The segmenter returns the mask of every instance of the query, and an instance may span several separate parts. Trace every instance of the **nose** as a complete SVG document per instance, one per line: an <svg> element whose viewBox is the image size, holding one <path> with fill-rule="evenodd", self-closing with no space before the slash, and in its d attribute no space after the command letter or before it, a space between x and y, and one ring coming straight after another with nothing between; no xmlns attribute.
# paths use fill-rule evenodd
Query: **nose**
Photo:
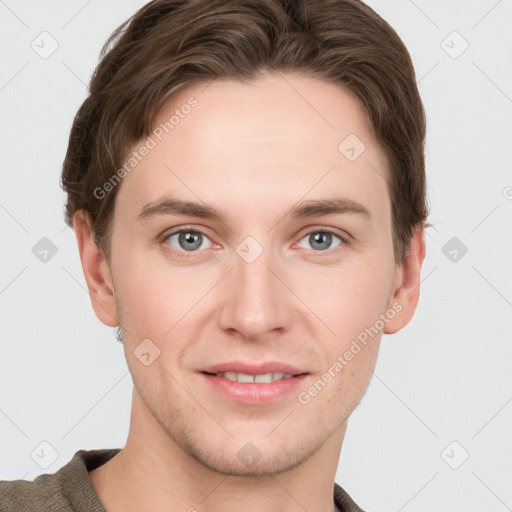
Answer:
<svg viewBox="0 0 512 512"><path fill-rule="evenodd" d="M248 245L240 245L233 257L233 266L223 283L221 291L220 308L218 319L220 328L226 331L236 332L241 337L251 341L257 341L289 330L291 325L293 313L293 295L285 285L286 279L284 267L279 266L278 259L272 256L270 249L259 248L249 241ZM261 253L253 259L261 250Z"/></svg>

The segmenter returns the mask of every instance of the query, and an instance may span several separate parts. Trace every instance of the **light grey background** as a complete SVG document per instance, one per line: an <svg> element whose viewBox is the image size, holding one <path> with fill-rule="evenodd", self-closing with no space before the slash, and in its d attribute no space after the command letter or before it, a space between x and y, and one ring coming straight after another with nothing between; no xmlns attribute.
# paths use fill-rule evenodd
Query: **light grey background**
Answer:
<svg viewBox="0 0 512 512"><path fill-rule="evenodd" d="M411 52L428 117L427 168L431 215L419 308L412 322L399 334L384 337L375 376L364 399L350 421L336 478L364 509L384 511L504 511L512 508L512 428L511 323L512 315L511 231L512 217L511 129L512 109L512 1L374 0L367 2L396 29ZM58 184L72 119L86 94L86 87L106 37L145 1L26 1L0 0L1 66L0 70L1 152L0 222L2 230L0 290L2 325L0 372L0 479L27 479L58 470L78 449L123 447L128 431L132 383L120 344L115 341L113 330L100 323L92 312L73 233L63 222L64 196ZM43 236L51 240L58 252L43 263L31 250ZM53 39L59 44L57 50L45 60L31 47L32 41L40 53L52 49ZM462 256L460 241L468 248ZM460 56L466 40L469 46Z"/></svg>

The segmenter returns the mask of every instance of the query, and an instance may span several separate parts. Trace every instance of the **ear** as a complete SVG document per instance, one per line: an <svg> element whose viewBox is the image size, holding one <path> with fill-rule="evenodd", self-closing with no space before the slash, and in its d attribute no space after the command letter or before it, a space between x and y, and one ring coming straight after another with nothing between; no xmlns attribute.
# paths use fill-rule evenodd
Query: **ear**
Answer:
<svg viewBox="0 0 512 512"><path fill-rule="evenodd" d="M397 332L409 323L413 316L418 303L420 290L420 272L425 256L424 225L418 225L414 230L408 248L404 262L396 268L394 287L388 305L388 309L394 309L398 314L386 324L383 330L384 334L392 334Z"/></svg>
<svg viewBox="0 0 512 512"><path fill-rule="evenodd" d="M109 326L114 327L119 326L119 321L116 304L111 273L108 265L103 253L94 240L92 233L92 222L89 214L82 210L75 214L73 221L73 226L78 244L81 262L93 309L100 321Z"/></svg>

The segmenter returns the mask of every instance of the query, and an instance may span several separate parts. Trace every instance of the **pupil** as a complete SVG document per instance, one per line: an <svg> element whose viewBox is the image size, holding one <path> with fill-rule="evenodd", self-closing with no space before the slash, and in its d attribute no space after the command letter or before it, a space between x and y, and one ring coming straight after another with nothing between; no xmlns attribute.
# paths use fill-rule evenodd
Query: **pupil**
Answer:
<svg viewBox="0 0 512 512"><path fill-rule="evenodd" d="M201 243L199 239L200 237L199 233L189 232L185 232L180 235L180 243L185 250L192 250L196 249L200 247ZM189 245L187 248L187 243ZM192 247L189 246L192 245Z"/></svg>
<svg viewBox="0 0 512 512"><path fill-rule="evenodd" d="M313 237L313 243L311 244L314 248L314 244L318 244L322 247L316 247L319 249L326 249L329 247L331 239L331 235L328 233L321 232L317 232Z"/></svg>

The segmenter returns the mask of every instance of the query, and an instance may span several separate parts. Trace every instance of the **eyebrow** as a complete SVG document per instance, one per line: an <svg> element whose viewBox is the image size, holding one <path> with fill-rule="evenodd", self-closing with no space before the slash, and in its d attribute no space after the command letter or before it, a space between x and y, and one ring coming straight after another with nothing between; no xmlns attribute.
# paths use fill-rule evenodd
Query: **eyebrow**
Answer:
<svg viewBox="0 0 512 512"><path fill-rule="evenodd" d="M149 217L164 215L179 215L218 220L224 222L224 216L212 207L207 205L189 201L185 201L173 198L165 198L156 202L145 205L141 210L137 218L140 221L144 220ZM363 205L347 198L337 197L335 198L303 201L289 210L286 215L290 215L293 218L307 218L317 216L340 214L359 214L369 218L371 216L369 210Z"/></svg>

